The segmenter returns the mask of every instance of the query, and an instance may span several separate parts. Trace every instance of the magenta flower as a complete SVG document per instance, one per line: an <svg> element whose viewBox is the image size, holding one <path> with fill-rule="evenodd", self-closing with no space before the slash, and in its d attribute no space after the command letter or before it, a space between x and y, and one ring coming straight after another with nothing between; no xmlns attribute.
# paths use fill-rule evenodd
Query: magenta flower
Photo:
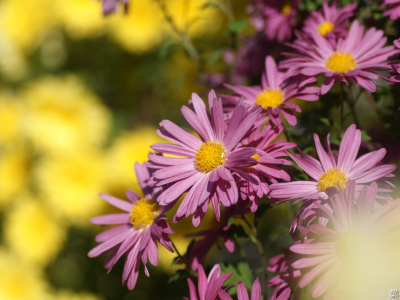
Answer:
<svg viewBox="0 0 400 300"><path fill-rule="evenodd" d="M305 20L304 24L303 31L311 37L313 31L324 37L331 43L332 47L335 47L336 43L336 39L340 37L344 39L347 35L347 29L349 25L349 19L354 16L354 11L357 7L357 4L350 4L341 8L338 8L335 0L330 7L328 3L324 0L322 10L312 12L309 17Z"/></svg>
<svg viewBox="0 0 400 300"><path fill-rule="evenodd" d="M187 279L189 287L190 298L184 297L183 300L216 300L219 291L224 283L233 273L224 274L220 274L221 270L220 266L217 263L212 269L209 274L208 279L201 264L198 267L198 290L194 285L194 284L190 278Z"/></svg>
<svg viewBox="0 0 400 300"><path fill-rule="evenodd" d="M276 125L282 125L281 112L291 126L296 126L297 120L291 108L298 112L302 112L300 108L290 100L295 98L308 101L315 101L319 99L318 95L319 91L319 87L305 87L304 84L315 82L313 79L304 81L297 77L285 81L286 72L279 72L274 59L268 55L265 60L265 73L262 78L262 86L246 87L248 86L233 86L224 84L229 88L244 98L244 102L250 109L256 105L261 105L264 113L270 116L272 122ZM241 97L223 95L222 99L230 105L236 104Z"/></svg>
<svg viewBox="0 0 400 300"><path fill-rule="evenodd" d="M277 286L273 294L270 299L271 300L288 300L289 298L291 293L291 289L282 285L278 285L280 286Z"/></svg>
<svg viewBox="0 0 400 300"><path fill-rule="evenodd" d="M113 267L123 254L127 253L122 280L124 285L126 281L128 287L131 291L135 287L139 272L140 260L143 262L146 276L150 276L146 266L147 258L155 267L158 263L158 256L157 241L170 251L174 252L168 234L174 234L166 221L167 218L163 215L165 208L159 208L155 199L158 193L156 189L149 187L147 183L150 177L149 172L146 167L136 163L135 166L136 175L145 197L143 199L137 194L129 189L126 193L129 203L106 194L99 194L103 199L118 208L122 209L125 213L110 214L96 217L91 220L92 224L107 225L122 224L100 233L96 237L96 242L103 242L91 250L88 254L89 257L95 257L107 252L111 251L106 260L104 266L110 272Z"/></svg>
<svg viewBox="0 0 400 300"><path fill-rule="evenodd" d="M300 276L302 271L294 269L291 265L293 262L297 260L299 256L288 249L285 249L282 254L276 256L269 259L269 263L268 270L269 272L280 273L269 280L267 287L274 286L280 286L281 288L296 285Z"/></svg>
<svg viewBox="0 0 400 300"><path fill-rule="evenodd" d="M313 78L324 74L326 78L321 87L321 94L326 94L331 88L336 81L343 81L348 85L348 79L352 80L357 86L360 86L371 92L376 92L376 87L371 79L377 79L381 76L374 72L385 70L389 68L388 58L400 52L392 46L383 47L386 42L387 38L383 36L383 31L372 27L364 34L364 26L360 26L357 20L352 23L348 35L345 39L338 38L337 47L333 47L325 38L316 32L311 33L312 37L315 42L315 47L311 48L307 47L303 47L298 44L290 45L297 50L301 54L294 54L292 58L282 62L280 66L283 68L289 68L289 72L299 71L303 75Z"/></svg>
<svg viewBox="0 0 400 300"><path fill-rule="evenodd" d="M381 5L380 7L382 8L383 7L388 6L388 9L385 11L383 13L384 16L390 16L390 19L395 20L399 18L400 16L400 0L385 0Z"/></svg>
<svg viewBox="0 0 400 300"><path fill-rule="evenodd" d="M327 137L327 142L328 152L326 152L322 146L318 135L314 134L316 148L320 161L317 160L302 152L300 153L304 156L287 154L313 179L308 181L296 181L285 183L272 184L269 196L276 199L282 198L291 199L297 198L314 200L321 199L328 199L327 190L332 187L337 188L338 184L343 190L348 180L354 180L357 185L367 184L384 177L394 177L391 172L395 170L396 166L391 164L376 166L382 160L386 153L386 149L380 149L364 155L356 160L357 155L361 142L361 133L353 123L346 131L341 142L338 155L333 155L330 148L329 135ZM363 188L360 185L358 189Z"/></svg>
<svg viewBox="0 0 400 300"><path fill-rule="evenodd" d="M108 14L116 12L120 4L123 4L125 13L126 13L128 9L128 5L130 0L101 0L102 2L102 10L104 15L108 15Z"/></svg>
<svg viewBox="0 0 400 300"><path fill-rule="evenodd" d="M253 283L250 300L261 300L261 285L260 285L258 277L257 277L255 281ZM238 285L237 290L237 299L240 300L249 300L248 293L244 283L240 282ZM218 296L219 296L221 300L233 300L231 296L224 290L220 289L218 292ZM282 300L284 299L280 299L278 300Z"/></svg>
<svg viewBox="0 0 400 300"><path fill-rule="evenodd" d="M152 145L152 149L160 153L165 153L180 156L179 158L151 155L147 166L156 170L152 179L159 186L171 185L156 199L160 205L171 205L184 193L188 191L180 206L174 218L174 222L193 214L192 224L197 227L206 213L208 206L211 201L218 221L220 216L219 200L226 208L238 202L238 187L232 174L237 168L250 167L258 162L251 157L257 151L253 148L245 147L237 148L238 144L245 134L259 126L256 123L257 117L261 110L260 105L248 111L240 100L226 126L222 106L222 101L217 100L215 92L211 91L209 95L209 114L203 101L197 94L193 94L190 103L191 109L185 106L181 108L182 115L199 135L200 139L167 120L161 122L162 129L157 131L159 135L174 143L174 145L161 143ZM265 121L261 120L260 124Z"/></svg>
<svg viewBox="0 0 400 300"><path fill-rule="evenodd" d="M298 284L299 289L311 285L310 293L313 298L322 297L330 288L334 290L343 289L347 282L343 277L347 274L356 279L353 283L360 283L364 291L368 284L362 280L364 274L379 274L380 278L382 273L373 273L374 266L378 265L385 259L385 255L392 252L390 247L396 247L393 254L398 255L398 248L399 236L398 231L400 207L400 200L391 201L381 206L376 204L377 183L373 183L369 186L365 186L357 199L355 195L355 184L352 180L347 186L345 193L339 192L329 199L330 209L326 206L316 203L321 216L329 219L328 227L312 223L309 227L308 243L301 243L291 246L290 250L303 257L292 264L294 268L302 270L302 275ZM376 282L376 275L371 280Z"/></svg>
<svg viewBox="0 0 400 300"><path fill-rule="evenodd" d="M400 63L396 63L391 65L393 70L391 73L390 82L397 83L395 84L400 84ZM400 50L400 39L398 39L394 41L394 43L395 47Z"/></svg>
<svg viewBox="0 0 400 300"><path fill-rule="evenodd" d="M283 170L278 165L290 165L292 163L280 157L287 156L285 150L295 147L296 143L290 143L283 139L273 142L280 134L283 130L283 126L273 126L270 122L261 130L257 129L253 131L241 141L242 146L251 147L256 148L256 153L252 157L257 160L257 164L251 167L244 168L237 170L235 175L239 177L238 184L242 199L246 201L247 197L251 202L251 211L256 212L258 205L258 199L268 194L270 190L269 185L273 183L278 183L277 179L282 179L290 182L290 176ZM249 175L250 176L255 179L257 184L254 183L254 180L248 180Z"/></svg>

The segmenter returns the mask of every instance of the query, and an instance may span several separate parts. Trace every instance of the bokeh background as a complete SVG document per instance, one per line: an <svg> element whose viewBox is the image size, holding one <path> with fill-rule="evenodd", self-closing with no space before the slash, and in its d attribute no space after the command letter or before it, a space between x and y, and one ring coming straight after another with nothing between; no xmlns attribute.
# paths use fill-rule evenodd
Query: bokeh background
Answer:
<svg viewBox="0 0 400 300"><path fill-rule="evenodd" d="M249 24L249 0L222 1L231 5L229 15L211 0L168 0L163 2L172 21L192 42L200 56L198 61L188 56L157 1L153 0L133 0L127 15L120 11L106 17L101 14L100 2L88 0L0 0L0 299L46 300L179 299L188 294L186 280L174 280L171 276L178 267L170 265L174 255L160 248L160 262L157 268L150 266L150 279L141 273L134 292L121 285L122 259L108 276L103 268L104 256L93 259L87 258L87 252L96 245L93 237L103 229L89 223L90 218L114 210L97 196L101 192L124 198L125 189L139 190L132 164L146 161L150 145L163 140L154 132L162 119L169 119L185 127L179 111L194 91L204 98L212 87L223 93L222 83L241 84L259 83L266 53L279 58L279 54L285 47L269 41ZM318 103L302 105L304 112L297 125L290 133L301 149L313 154L312 132L327 133L331 129L339 101L334 91ZM273 207L261 220L260 233L269 256L275 255L291 243L287 230L297 208L287 204ZM370 129L381 128L382 123L375 113L374 108L392 116L391 109L400 105L398 96L382 101L365 93L360 99L361 123ZM365 152L381 145L391 148L388 161L397 162L400 148L398 130L388 137L372 130L368 134L381 139L380 144L363 144ZM172 227L177 233L174 241L183 254L191 239L185 236L195 231L189 218ZM228 254L215 248L206 260L210 264L223 261L228 263L240 260L239 252ZM261 268L254 244L244 238L241 242L255 271ZM313 6L303 6L304 16L322 1L303 1ZM211 213L199 229L211 227L216 223ZM398 120L390 117L386 129L395 128ZM394 38L398 32L389 27L388 33ZM333 139L339 140L339 132L333 132ZM387 87L375 96L382 97ZM399 91L392 90L393 94L399 96Z"/></svg>

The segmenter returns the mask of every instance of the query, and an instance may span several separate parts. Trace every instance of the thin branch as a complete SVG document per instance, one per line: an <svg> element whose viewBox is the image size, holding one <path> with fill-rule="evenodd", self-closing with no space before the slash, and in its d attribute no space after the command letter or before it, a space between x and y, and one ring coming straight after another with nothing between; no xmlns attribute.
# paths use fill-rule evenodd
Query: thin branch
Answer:
<svg viewBox="0 0 400 300"><path fill-rule="evenodd" d="M180 253L176 246L173 242L171 238L171 240L172 246L179 258L187 267L190 271L192 269L189 263Z"/></svg>

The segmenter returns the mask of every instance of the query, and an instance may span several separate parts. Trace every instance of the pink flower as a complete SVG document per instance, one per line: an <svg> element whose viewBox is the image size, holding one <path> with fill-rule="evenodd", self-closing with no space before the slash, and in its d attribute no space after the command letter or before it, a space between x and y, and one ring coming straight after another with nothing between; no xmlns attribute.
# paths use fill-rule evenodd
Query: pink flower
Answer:
<svg viewBox="0 0 400 300"><path fill-rule="evenodd" d="M304 81L297 77L285 81L286 73L279 71L275 62L271 56L267 56L265 60L265 73L262 78L262 86L246 87L248 86L233 86L224 84L229 88L244 98L244 102L250 109L256 105L261 105L263 109L263 113L270 116L272 122L277 125L282 125L281 112L291 126L296 126L297 120L291 108L298 112L302 112L300 108L289 100L296 98L308 101L315 101L319 99L318 95L319 91L319 87L304 87L305 84L316 82L313 79ZM240 97L223 95L222 99L231 106L235 104L239 101Z"/></svg>
<svg viewBox="0 0 400 300"><path fill-rule="evenodd" d="M253 283L250 300L261 300L261 285L260 285L258 277L257 278ZM243 282L238 283L237 292L237 299L240 300L249 300L248 293L246 288ZM219 296L221 300L233 300L231 296L224 290L220 289L218 293L218 297ZM278 300L282 300L284 299L280 299ZM290 296L290 291L289 294Z"/></svg>
<svg viewBox="0 0 400 300"><path fill-rule="evenodd" d="M382 8L383 7L388 6L388 9L385 11L383 13L384 16L390 16L391 19L394 20L398 19L400 16L400 0L385 0L381 5L380 7Z"/></svg>
<svg viewBox="0 0 400 300"><path fill-rule="evenodd" d="M278 285L275 290L273 294L270 299L271 300L288 300L289 298L291 293L291 289L282 285Z"/></svg>
<svg viewBox="0 0 400 300"><path fill-rule="evenodd" d="M394 72L391 72L391 74L390 81L397 84L400 84L400 63L396 63L391 65ZM400 50L400 38L396 40L394 42L395 47Z"/></svg>
<svg viewBox="0 0 400 300"><path fill-rule="evenodd" d="M276 272L281 273L270 279L267 286L280 286L281 288L286 287L292 285L297 285L298 279L301 275L301 271L295 269L290 265L297 260L299 256L288 249L285 249L283 254L278 255L269 259L269 264L268 271L276 273Z"/></svg>
<svg viewBox="0 0 400 300"><path fill-rule="evenodd" d="M182 115L199 135L200 139L167 120L161 122L162 129L157 131L159 135L174 143L174 145L161 143L152 145L152 149L160 153L165 153L180 156L179 158L154 155L149 156L148 166L156 170L152 179L159 186L171 185L156 199L162 205L171 205L184 193L188 191L179 208L174 218L174 222L193 214L192 224L197 227L206 213L208 206L211 201L218 221L220 216L219 200L226 207L236 204L239 198L238 187L232 174L237 168L250 167L258 162L250 156L255 155L256 149L247 147L237 148L238 144L245 134L259 126L263 121L256 124L257 117L261 110L260 105L248 111L240 100L226 126L222 106L222 101L217 100L215 92L211 91L209 95L209 114L203 101L197 94L193 94L190 103L191 109L185 106L181 108Z"/></svg>
<svg viewBox="0 0 400 300"><path fill-rule="evenodd" d="M348 282L344 279L347 274L351 277L355 278L354 282L361 284L364 290L368 287L368 283L363 281L362 276L368 273L384 275L380 273L374 273L373 267L385 260L385 255L392 252L397 257L399 237L398 231L400 210L400 200L388 202L384 205L376 205L377 184L373 183L369 186L365 186L357 199L355 195L355 184L352 180L348 184L344 193L340 191L328 200L333 212L324 205L316 203L320 214L329 219L328 226L313 224L309 225L308 243L301 243L291 246L290 250L303 257L292 264L293 268L302 270L302 275L297 286L302 289L311 284L310 294L314 298L322 297L331 288L335 290L342 289ZM375 275L371 281L378 282Z"/></svg>
<svg viewBox="0 0 400 300"><path fill-rule="evenodd" d="M276 199L282 198L293 199L297 198L314 200L321 199L328 199L328 189L332 187L335 188L339 185L343 190L348 180L354 180L357 185L370 183L384 177L394 177L391 172L395 170L396 166L390 164L377 166L375 165L382 160L386 153L385 149L380 149L364 155L356 160L357 155L361 142L361 133L353 123L346 131L341 142L338 155L332 153L330 148L329 135L327 137L327 142L328 152L326 152L322 146L318 135L314 133L314 138L318 155L321 161L319 161L300 151L303 157L286 153L313 179L308 181L296 181L285 183L272 184L269 196ZM359 191L363 186L358 186Z"/></svg>
<svg viewBox="0 0 400 300"><path fill-rule="evenodd" d="M212 269L209 274L208 278L207 278L203 268L200 264L198 267L198 290L194 285L194 284L190 278L187 279L189 287L190 294L190 298L184 297L183 300L216 300L219 291L224 283L233 273L224 274L220 274L221 270L220 266L217 263Z"/></svg>
<svg viewBox="0 0 400 300"><path fill-rule="evenodd" d="M336 40L338 37L345 38L347 35L347 28L349 25L349 19L354 16L354 11L357 7L357 4L350 4L341 8L338 8L335 0L329 8L328 2L324 1L323 4L322 10L312 12L309 17L305 20L304 24L303 31L310 36L315 32L326 38L334 48L336 44Z"/></svg>
<svg viewBox="0 0 400 300"><path fill-rule="evenodd" d="M170 251L174 252L168 234L174 234L166 221L167 218L163 214L165 210L163 207L159 208L155 199L158 193L156 189L149 187L147 183L150 177L150 175L146 167L136 163L135 166L136 175L145 197L143 199L137 194L129 189L126 193L129 203L106 194L99 194L106 201L125 212L121 213L105 215L94 218L90 221L94 224L107 225L122 224L100 233L96 237L96 242L103 242L91 250L88 254L89 257L95 257L107 252L111 251L106 260L104 266L110 272L113 267L123 254L127 253L123 274L123 284L127 281L127 286L131 290L135 287L139 272L140 258L144 265L146 275L149 276L146 264L148 258L152 265L156 266L158 263L158 256L157 241Z"/></svg>
<svg viewBox="0 0 400 300"><path fill-rule="evenodd" d="M285 150L295 147L296 143L290 143L283 139L273 142L281 133L283 130L283 126L274 126L274 128L270 122L261 130L257 129L253 131L241 141L242 146L251 147L256 148L256 154L252 157L257 160L257 164L251 167L243 168L237 170L235 175L239 177L238 184L242 199L246 201L247 197L251 202L251 211L256 212L258 205L258 199L268 194L270 190L269 185L273 183L278 183L277 179L282 179L290 182L290 176L283 170L278 165L291 165L291 163L280 157L287 156ZM256 181L256 185L253 180L248 179L249 176L253 177Z"/></svg>
<svg viewBox="0 0 400 300"><path fill-rule="evenodd" d="M102 10L104 15L108 15L109 14L117 11L119 4L123 4L125 13L126 13L128 9L128 5L130 0L101 0L102 2Z"/></svg>
<svg viewBox="0 0 400 300"><path fill-rule="evenodd" d="M392 46L383 47L386 42L387 38L383 36L383 31L372 27L364 34L364 26L360 26L357 20L352 23L348 35L345 39L338 38L337 47L333 47L326 39L316 32L311 32L312 37L315 42L315 48L303 47L299 43L290 45L297 50L301 54L292 54L293 58L283 61L280 66L283 68L289 68L289 73L297 71L306 76L313 78L324 74L326 78L321 87L321 94L326 94L331 88L336 81L343 81L348 85L348 79L352 80L357 86L360 86L371 92L376 92L376 87L371 79L378 79L380 76L374 72L390 68L388 58L400 52Z"/></svg>

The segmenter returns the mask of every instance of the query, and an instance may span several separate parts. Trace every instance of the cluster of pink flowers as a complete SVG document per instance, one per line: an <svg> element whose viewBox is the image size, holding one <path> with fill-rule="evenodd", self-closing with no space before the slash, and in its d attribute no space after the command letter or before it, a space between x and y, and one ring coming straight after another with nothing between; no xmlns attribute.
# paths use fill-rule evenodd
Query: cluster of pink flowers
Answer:
<svg viewBox="0 0 400 300"><path fill-rule="evenodd" d="M215 265L207 277L202 265L210 249L221 239L229 252L235 251L235 240L230 234L231 218L258 211L259 200L265 196L277 204L291 200L304 201L289 230L294 240L292 246L269 260L268 271L279 273L265 284L277 287L271 299L288 300L293 289L296 299L303 291L308 291L312 298L340 299L339 291L344 284L339 275L350 266L358 268L371 257L395 247L400 241L400 200L394 200L388 195L395 186L389 181L396 167L391 164L380 164L387 151L382 148L357 157L362 141L362 131L353 124L348 127L341 140L338 152L331 150L329 133L326 138L326 151L318 135L314 134L317 159L299 150L295 155L296 144L280 137L287 123L294 127L297 123L296 115L302 112L296 100L316 101L330 90L336 82L343 82L348 86L353 82L357 88L361 87L370 92L376 92L374 80L382 78L392 83L400 83L400 65L391 59L400 53L400 39L387 47L384 32L373 27L367 30L356 20L350 22L358 5L352 4L338 9L335 1L330 7L325 1L321 11L311 13L304 23L302 30L296 32L297 39L288 45L297 52L283 54L290 58L277 64L271 56L265 57L265 70L258 86L237 86L225 84L235 94L218 96L213 90L209 91L207 104L194 92L188 105L181 108L182 115L196 135L168 120L162 120L156 133L169 142L153 144L148 159L144 165L136 164L135 169L144 197L127 190L128 202L103 194L99 195L115 207L122 209L124 213L101 216L91 220L93 224L105 225L120 224L98 235L95 240L102 243L89 252L90 258L110 251L104 265L109 271L122 256L126 254L123 281L131 289L135 288L141 259L148 277L147 258L153 266L158 264L157 242L173 253L174 247L169 235L173 234L165 214L181 200L173 220L174 224L186 217L192 217L192 225L198 227L211 204L219 224L214 228L193 234L197 239L188 253L176 260L198 274L198 289L188 277L190 300L232 300L231 296L222 287L231 274L221 274L221 266ZM281 42L291 38L300 1L259 1L254 5L263 21L267 37ZM293 180L284 168L291 165L290 158L311 180ZM400 1L386 1L382 4L390 7L384 14L396 19L400 11ZM257 277L251 292L251 300L260 300L263 288ZM245 286L241 281L237 286L238 300L250 300ZM121 1L103 0L104 13L112 12ZM380 72L392 69L392 75L389 79ZM317 86L319 76L325 77L321 87Z"/></svg>

